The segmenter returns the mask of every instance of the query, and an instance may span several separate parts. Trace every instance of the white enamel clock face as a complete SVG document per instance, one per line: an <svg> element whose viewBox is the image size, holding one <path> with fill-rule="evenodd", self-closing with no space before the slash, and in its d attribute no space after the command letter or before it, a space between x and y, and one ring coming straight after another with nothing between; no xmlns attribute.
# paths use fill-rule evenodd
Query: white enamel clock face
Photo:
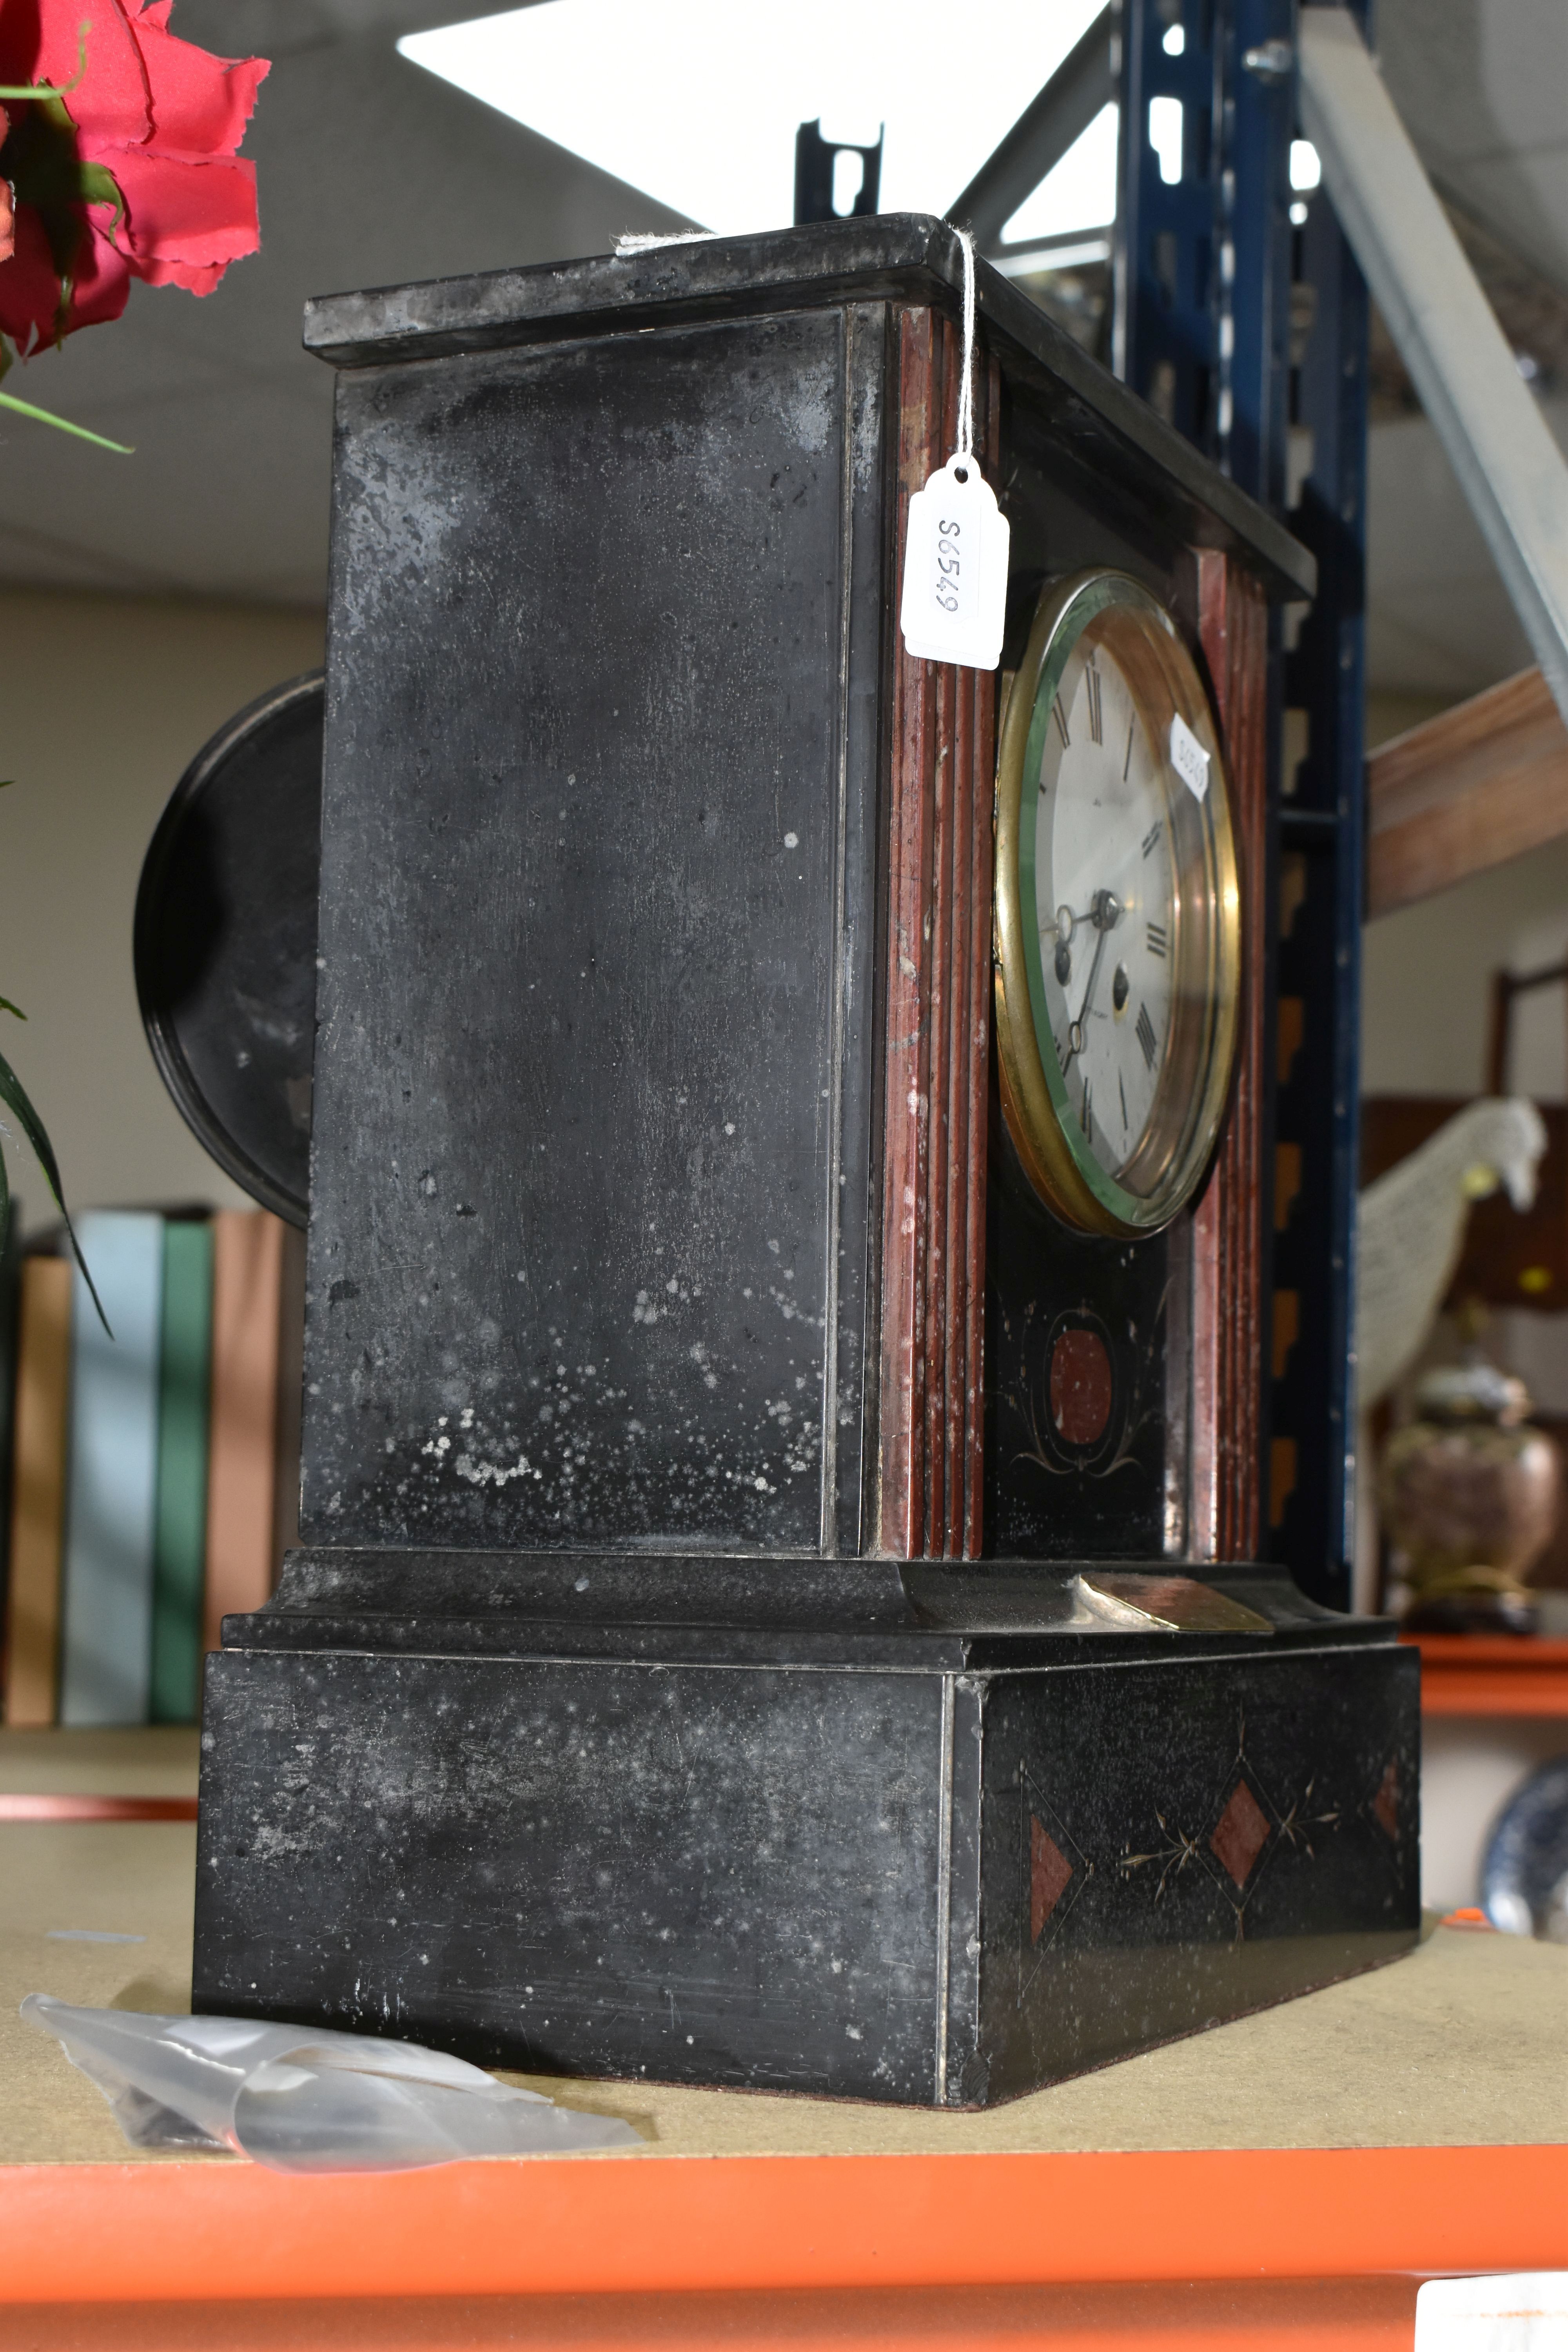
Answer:
<svg viewBox="0 0 1568 2352"><path fill-rule="evenodd" d="M1161 751L1150 739L1148 719L1112 651L1103 647L1075 654L1054 697L1037 776L1035 913L1047 1006L1070 1114L1098 1164L1114 1177L1133 1160L1149 1129L1171 1028L1173 950L1179 918Z"/></svg>
<svg viewBox="0 0 1568 2352"><path fill-rule="evenodd" d="M1004 1115L1024 1166L1049 1207L1084 1231L1136 1235L1169 1223L1201 1182L1221 1121L1234 1052L1239 968L1239 892L1223 755L1202 679L1169 614L1129 575L1102 571L1080 575L1046 592L1006 707L998 769L996 898L996 1032Z"/></svg>

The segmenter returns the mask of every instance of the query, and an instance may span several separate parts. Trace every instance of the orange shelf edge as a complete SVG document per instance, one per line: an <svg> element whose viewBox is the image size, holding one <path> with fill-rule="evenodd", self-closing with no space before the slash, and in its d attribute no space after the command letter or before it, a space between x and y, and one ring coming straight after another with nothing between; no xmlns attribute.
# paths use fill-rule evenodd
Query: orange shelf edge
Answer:
<svg viewBox="0 0 1568 2352"><path fill-rule="evenodd" d="M1568 2267L1568 2146L1371 2149L584 2159L460 2165L401 2175L284 2178L248 2165L24 2166L0 2171L0 2305L407 2296L598 2294L1300 2278Z"/></svg>
<svg viewBox="0 0 1568 2352"><path fill-rule="evenodd" d="M1530 1637L1422 1634L1401 1634L1402 1642L1419 1650L1422 1664L1422 1712L1428 1716L1515 1716L1542 1717L1568 1717L1568 1641Z"/></svg>

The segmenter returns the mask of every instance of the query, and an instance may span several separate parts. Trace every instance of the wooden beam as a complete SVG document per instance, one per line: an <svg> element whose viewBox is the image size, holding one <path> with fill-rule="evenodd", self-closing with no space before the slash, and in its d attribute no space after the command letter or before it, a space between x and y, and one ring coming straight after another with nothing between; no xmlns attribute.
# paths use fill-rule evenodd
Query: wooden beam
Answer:
<svg viewBox="0 0 1568 2352"><path fill-rule="evenodd" d="M1367 916L1370 919L1426 897L1568 833L1568 732L1539 668L1529 669L1413 729L1375 751L1367 761L1369 822Z"/></svg>

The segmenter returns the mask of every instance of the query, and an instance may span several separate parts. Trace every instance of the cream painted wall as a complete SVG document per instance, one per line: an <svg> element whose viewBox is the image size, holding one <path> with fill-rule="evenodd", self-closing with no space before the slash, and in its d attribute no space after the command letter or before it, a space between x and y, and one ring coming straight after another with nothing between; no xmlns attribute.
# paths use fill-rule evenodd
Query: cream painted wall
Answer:
<svg viewBox="0 0 1568 2352"><path fill-rule="evenodd" d="M1484 1082L1489 979L1499 968L1522 971L1568 959L1568 837L1370 924L1363 934L1362 1089L1368 1094L1473 1094ZM1515 1005L1510 1086L1542 1100L1568 1098L1568 992L1554 988L1521 999ZM1370 750L1444 707L1438 700L1373 693L1368 697L1366 739Z"/></svg>
<svg viewBox="0 0 1568 2352"><path fill-rule="evenodd" d="M1373 688L1366 694L1363 739L1369 752L1450 706L1442 698Z"/></svg>
<svg viewBox="0 0 1568 2352"><path fill-rule="evenodd" d="M1483 1086L1489 975L1505 966L1520 971L1561 962L1568 952L1568 839L1563 839L1369 925L1363 936L1363 1093L1472 1094ZM1537 992L1515 1003L1510 1087L1540 1099L1563 1100L1568 1093L1568 994L1559 988Z"/></svg>
<svg viewBox="0 0 1568 2352"><path fill-rule="evenodd" d="M124 597L0 593L0 775L15 780L0 798L0 991L26 1011L26 1025L4 1017L0 1040L56 1142L70 1206L137 1205L180 1200L249 1205L188 1131L156 1074L137 1013L132 962L132 908L142 856L158 815L188 761L221 723L270 686L321 662L322 620L315 614ZM50 1221L54 1211L31 1155L6 1141L10 1179L24 1199L29 1230Z"/></svg>

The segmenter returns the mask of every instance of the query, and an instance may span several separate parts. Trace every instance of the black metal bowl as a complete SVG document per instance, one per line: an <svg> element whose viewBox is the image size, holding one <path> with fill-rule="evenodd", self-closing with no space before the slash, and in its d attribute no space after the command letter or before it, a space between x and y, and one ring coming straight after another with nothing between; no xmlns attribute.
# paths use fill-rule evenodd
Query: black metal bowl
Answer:
<svg viewBox="0 0 1568 2352"><path fill-rule="evenodd" d="M142 868L135 909L134 965L139 1002L153 1055L180 1111L209 1153L258 1202L300 1227L307 1218L314 1026L324 688L317 671L275 688L232 719L203 748L182 777L153 834Z"/></svg>

